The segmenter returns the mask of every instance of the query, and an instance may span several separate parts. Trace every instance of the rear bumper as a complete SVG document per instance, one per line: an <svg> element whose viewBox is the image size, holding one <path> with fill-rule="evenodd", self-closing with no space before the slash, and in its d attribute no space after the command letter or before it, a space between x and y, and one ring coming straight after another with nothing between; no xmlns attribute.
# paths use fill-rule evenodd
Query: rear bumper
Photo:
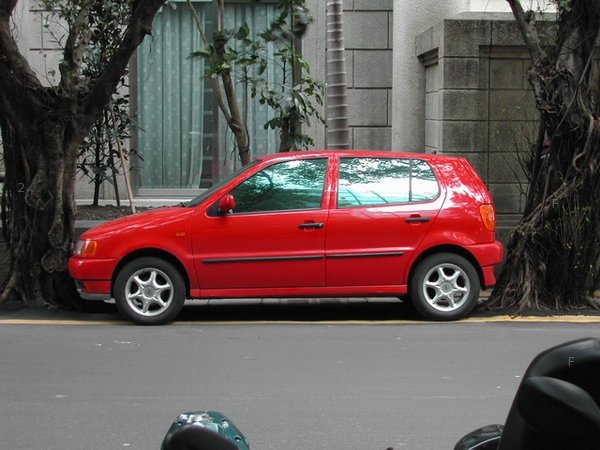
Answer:
<svg viewBox="0 0 600 450"><path fill-rule="evenodd" d="M503 245L498 241L486 244L481 244L467 247L478 261L482 271L483 280L483 287L486 288L494 286L496 284L496 280L494 270L495 266L502 262L504 255L504 250Z"/></svg>

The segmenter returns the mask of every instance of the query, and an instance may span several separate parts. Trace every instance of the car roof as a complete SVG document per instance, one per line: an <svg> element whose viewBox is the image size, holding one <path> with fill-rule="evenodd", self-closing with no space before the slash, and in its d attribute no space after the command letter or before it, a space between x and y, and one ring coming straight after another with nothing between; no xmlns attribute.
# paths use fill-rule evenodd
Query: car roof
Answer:
<svg viewBox="0 0 600 450"><path fill-rule="evenodd" d="M285 160L290 159L311 157L328 157L334 154L343 157L393 157L416 158L430 161L432 160L457 159L462 159L462 157L416 152L398 152L387 150L312 150L308 151L300 151L276 153L255 158L261 161L267 161L280 159Z"/></svg>

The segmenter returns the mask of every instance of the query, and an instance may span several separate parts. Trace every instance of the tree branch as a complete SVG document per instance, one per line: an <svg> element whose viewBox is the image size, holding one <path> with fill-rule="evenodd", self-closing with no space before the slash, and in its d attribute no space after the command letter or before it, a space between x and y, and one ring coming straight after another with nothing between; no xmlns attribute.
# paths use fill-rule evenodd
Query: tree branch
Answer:
<svg viewBox="0 0 600 450"><path fill-rule="evenodd" d="M15 7L18 2L18 0L3 0L1 1L0 2L0 21L9 20Z"/></svg>
<svg viewBox="0 0 600 450"><path fill-rule="evenodd" d="M87 1L81 8L74 22L70 27L69 33L63 53L63 60L59 66L61 75L60 88L62 93L71 97L75 97L76 91L81 88L79 81L80 70L83 59L83 55L91 37L91 33L88 22L88 17L92 5L92 1Z"/></svg>
<svg viewBox="0 0 600 450"><path fill-rule="evenodd" d="M18 0L0 1L0 114L3 118L2 131L6 133L8 129L13 129L21 136L31 136L23 130L31 119L39 114L40 108L49 101L49 91L43 87L27 61L20 52L12 33L11 24L11 15ZM5 155L12 150L6 144L4 150Z"/></svg>
<svg viewBox="0 0 600 450"><path fill-rule="evenodd" d="M522 35L534 64L547 56L541 46L540 39L534 24L535 20L534 13L530 11L527 14L523 9L519 0L507 0L515 18L520 31Z"/></svg>
<svg viewBox="0 0 600 450"><path fill-rule="evenodd" d="M132 11L125 35L115 53L107 64L88 94L80 102L79 109L86 126L91 126L97 119L117 87L122 75L125 71L131 57L144 38L151 33L153 18L166 0L136 0L132 6Z"/></svg>

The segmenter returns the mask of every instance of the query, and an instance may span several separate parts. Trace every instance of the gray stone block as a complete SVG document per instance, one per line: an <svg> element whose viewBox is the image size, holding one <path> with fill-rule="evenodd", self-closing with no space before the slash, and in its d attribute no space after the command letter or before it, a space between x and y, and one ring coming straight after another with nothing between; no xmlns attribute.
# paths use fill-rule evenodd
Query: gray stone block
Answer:
<svg viewBox="0 0 600 450"><path fill-rule="evenodd" d="M353 129L353 148L357 149L372 150L389 150L391 147L391 127L358 127Z"/></svg>
<svg viewBox="0 0 600 450"><path fill-rule="evenodd" d="M345 45L346 49L388 49L389 32L388 27L389 24L387 12L350 12L344 15L344 23Z"/></svg>
<svg viewBox="0 0 600 450"><path fill-rule="evenodd" d="M392 67L393 55L391 50L371 51L355 50L353 54L353 60L354 66L353 70L354 78L354 86L358 88L371 88L392 87Z"/></svg>
<svg viewBox="0 0 600 450"><path fill-rule="evenodd" d="M489 153L489 160L490 167L489 174L489 179L490 183L510 183L523 184L523 190L526 190L527 179L523 167L526 162L522 159L527 156L525 154L514 152L504 152L500 153Z"/></svg>
<svg viewBox="0 0 600 450"><path fill-rule="evenodd" d="M523 67L525 61L517 59L493 59L489 61L490 83L490 87L493 89L525 89L528 87L527 80L524 76L525 71Z"/></svg>
<svg viewBox="0 0 600 450"><path fill-rule="evenodd" d="M440 23L428 29L416 36L415 41L415 49L417 57L421 57L432 51L437 51L440 47L443 36L443 23Z"/></svg>
<svg viewBox="0 0 600 450"><path fill-rule="evenodd" d="M388 11L392 11L393 7L393 0L355 0L355 10L375 10Z"/></svg>
<svg viewBox="0 0 600 450"><path fill-rule="evenodd" d="M440 150L440 146L441 138L440 140L441 131L443 126L443 122L436 120L425 120L425 146L431 149L436 150Z"/></svg>
<svg viewBox="0 0 600 450"><path fill-rule="evenodd" d="M387 89L352 89L348 91L348 102L349 122L350 126L387 126L388 122L388 93Z"/></svg>
<svg viewBox="0 0 600 450"><path fill-rule="evenodd" d="M492 152L515 152L518 148L522 152L528 152L531 147L535 143L537 136L538 122L534 121L490 121L489 126L489 150Z"/></svg>
<svg viewBox="0 0 600 450"><path fill-rule="evenodd" d="M442 75L442 69L440 63L437 63L426 66L425 71L425 85L426 93L438 92L441 89L443 80Z"/></svg>
<svg viewBox="0 0 600 450"><path fill-rule="evenodd" d="M354 0L343 0L343 10L346 11L350 11L354 9Z"/></svg>
<svg viewBox="0 0 600 450"><path fill-rule="evenodd" d="M490 120L512 121L517 120L532 121L537 119L539 115L536 108L534 96L532 90L490 90L490 110L489 114Z"/></svg>
<svg viewBox="0 0 600 450"><path fill-rule="evenodd" d="M492 22L492 46L524 46L524 41L515 20L508 20L504 21L496 21Z"/></svg>
<svg viewBox="0 0 600 450"><path fill-rule="evenodd" d="M388 89L387 93L388 113L388 121L387 125L391 127L392 125L392 118L393 112L392 114L393 98L393 89Z"/></svg>
<svg viewBox="0 0 600 450"><path fill-rule="evenodd" d="M439 92L433 92L429 93L426 93L425 100L425 116L426 120L439 120L442 118L441 111L441 96Z"/></svg>
<svg viewBox="0 0 600 450"><path fill-rule="evenodd" d="M487 121L445 121L443 125L442 135L442 139L439 146L445 151L467 153L474 153L486 151L487 147L487 137L488 133L487 126Z"/></svg>
<svg viewBox="0 0 600 450"><path fill-rule="evenodd" d="M346 78L347 86L350 88L354 87L354 51L350 50L345 52L345 56L346 60L345 62L346 66Z"/></svg>
<svg viewBox="0 0 600 450"><path fill-rule="evenodd" d="M478 89L480 84L480 58L458 58L446 57L441 60L441 65L443 72L443 87L446 89Z"/></svg>
<svg viewBox="0 0 600 450"><path fill-rule="evenodd" d="M479 57L480 53L480 46L485 45L489 45L490 40L491 26L489 21L446 20L444 23L443 52L441 56L446 57Z"/></svg>
<svg viewBox="0 0 600 450"><path fill-rule="evenodd" d="M440 90L442 97L442 119L447 120L475 121L482 120L487 120L488 115L487 106L487 92L478 90Z"/></svg>
<svg viewBox="0 0 600 450"><path fill-rule="evenodd" d="M519 184L511 184L489 183L488 188L494 199L496 210L498 214L522 214L525 198L525 194L522 188Z"/></svg>

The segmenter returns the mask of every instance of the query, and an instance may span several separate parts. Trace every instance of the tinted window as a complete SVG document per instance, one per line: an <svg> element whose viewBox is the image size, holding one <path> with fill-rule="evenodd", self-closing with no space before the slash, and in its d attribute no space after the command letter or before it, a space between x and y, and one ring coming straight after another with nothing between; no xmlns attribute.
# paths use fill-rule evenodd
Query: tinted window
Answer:
<svg viewBox="0 0 600 450"><path fill-rule="evenodd" d="M421 160L412 160L411 171L411 201L416 202L428 201L436 198L439 193L439 186L434 174L429 164Z"/></svg>
<svg viewBox="0 0 600 450"><path fill-rule="evenodd" d="M338 207L371 206L433 200L438 194L438 185L432 170L425 161L395 158L344 158L340 160L338 198Z"/></svg>
<svg viewBox="0 0 600 450"><path fill-rule="evenodd" d="M236 202L235 213L243 213L288 210L315 209L321 208L321 204L328 159L309 159L283 162L272 165L255 174L235 188L232 192Z"/></svg>

